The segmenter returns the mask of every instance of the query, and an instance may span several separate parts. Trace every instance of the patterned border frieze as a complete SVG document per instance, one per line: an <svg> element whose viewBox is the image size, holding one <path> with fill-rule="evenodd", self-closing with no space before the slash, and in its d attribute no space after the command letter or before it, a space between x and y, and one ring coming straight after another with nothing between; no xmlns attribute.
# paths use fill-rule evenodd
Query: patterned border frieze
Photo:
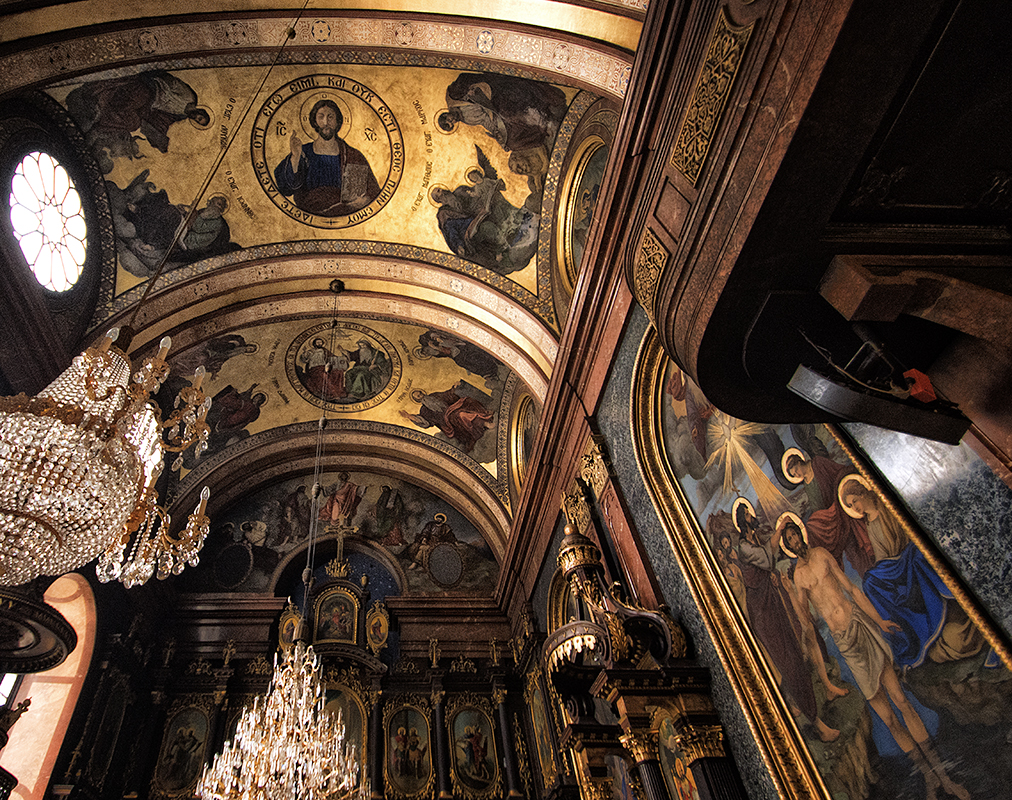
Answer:
<svg viewBox="0 0 1012 800"><path fill-rule="evenodd" d="M83 35L66 41L17 52L0 59L0 95L33 84L48 83L67 75L78 75L126 60L135 62L188 57L195 52L206 54L228 54L231 64L269 64L281 42L287 43L279 63L312 63L317 60L347 63L444 66L471 69L460 62L492 63L556 75L558 79L586 83L605 93L623 98L628 87L632 58L613 47L597 49L575 41L504 28L421 20L409 17L372 19L324 16L318 12L297 21L293 40L286 40L291 21L287 18L256 18L177 23ZM447 59L448 63L430 63Z"/></svg>
<svg viewBox="0 0 1012 800"><path fill-rule="evenodd" d="M715 24L709 47L671 157L671 164L682 172L691 183L695 184L701 173L702 167L726 106L733 83L743 59L746 47L755 24L740 28L732 26L726 15L726 10L722 9Z"/></svg>

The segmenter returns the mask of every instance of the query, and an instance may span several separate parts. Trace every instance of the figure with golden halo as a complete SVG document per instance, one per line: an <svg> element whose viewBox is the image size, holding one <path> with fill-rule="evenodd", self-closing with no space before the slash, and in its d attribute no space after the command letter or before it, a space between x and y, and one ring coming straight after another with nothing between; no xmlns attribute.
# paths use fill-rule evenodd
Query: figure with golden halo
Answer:
<svg viewBox="0 0 1012 800"><path fill-rule="evenodd" d="M764 536L752 505L747 499L739 497L732 508L733 523L742 537L739 546L739 557L745 588L747 612L756 635L781 675L784 692L792 701L792 712L802 714L810 720L819 738L825 742L835 741L841 732L827 725L819 715L810 673L801 644L805 636L802 622L776 567L780 537L778 532L770 535L768 525ZM815 660L830 699L848 693L830 682L820 652Z"/></svg>
<svg viewBox="0 0 1012 800"><path fill-rule="evenodd" d="M841 508L850 516L864 521L876 556L876 563L864 575L861 588L881 615L897 623L901 629L888 637L895 663L901 668L917 666L927 659L938 663L966 658L977 654L984 645L983 636L959 605L953 601L953 594L917 547L912 544L897 518L881 500L865 477L853 472L842 479L838 492Z"/></svg>
<svg viewBox="0 0 1012 800"><path fill-rule="evenodd" d="M809 512L805 522L810 537L814 544L830 552L842 569L844 553L853 567L862 577L875 561L874 552L863 522L844 513L837 496L838 487L843 478L853 468L839 464L831 459L817 454L807 458L800 449L793 447L785 451L781 460L781 467L784 475L790 483L803 487L808 499Z"/></svg>
<svg viewBox="0 0 1012 800"><path fill-rule="evenodd" d="M890 648L882 635L899 629L895 622L883 618L861 589L847 578L831 554L823 547L809 546L804 524L793 512L784 512L777 521L776 532L781 547L788 556L797 559L793 573L793 580L800 602L806 607L810 603L828 626L834 641L868 703L883 721L899 746L912 760L924 777L927 800L935 800L939 788L960 800L970 800L969 792L947 775L921 718L901 688Z"/></svg>
<svg viewBox="0 0 1012 800"><path fill-rule="evenodd" d="M368 205L379 195L380 187L365 156L358 150L346 143L339 133L345 119L336 102L330 99L321 99L310 109L309 122L317 137L311 143L303 143L294 129L289 140L290 152L277 166L274 173L277 186L282 195L291 197L298 208L313 214L330 217L350 214Z"/></svg>

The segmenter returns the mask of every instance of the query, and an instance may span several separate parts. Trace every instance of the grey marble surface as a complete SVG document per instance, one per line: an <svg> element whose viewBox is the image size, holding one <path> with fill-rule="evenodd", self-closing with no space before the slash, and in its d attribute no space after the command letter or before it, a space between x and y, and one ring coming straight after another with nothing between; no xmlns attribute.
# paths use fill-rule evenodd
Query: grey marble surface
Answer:
<svg viewBox="0 0 1012 800"><path fill-rule="evenodd" d="M1012 492L965 443L955 447L863 424L846 423L842 427L885 480L890 484L913 517L1007 636L1012 637Z"/></svg>
<svg viewBox="0 0 1012 800"><path fill-rule="evenodd" d="M634 517L633 522L648 554L666 601L687 631L693 646L695 659L711 671L713 698L724 727L737 768L751 800L776 800L778 794L763 762L744 715L720 663L719 658L690 592L685 577L675 559L660 521L657 516L637 464L633 442L631 411L631 387L637 352L649 325L646 314L638 306L632 315L619 352L612 366L608 382L596 415L596 422L605 438L619 487Z"/></svg>

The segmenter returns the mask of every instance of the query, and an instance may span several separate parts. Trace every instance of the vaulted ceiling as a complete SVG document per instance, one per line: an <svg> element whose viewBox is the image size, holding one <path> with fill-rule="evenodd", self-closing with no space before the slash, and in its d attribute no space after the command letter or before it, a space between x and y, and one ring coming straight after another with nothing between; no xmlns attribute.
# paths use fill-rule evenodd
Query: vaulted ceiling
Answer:
<svg viewBox="0 0 1012 800"><path fill-rule="evenodd" d="M92 284L77 350L116 324L134 327L133 355L151 355L162 335L171 334L173 375L160 398L164 408L199 363L209 368L203 388L214 398L210 449L198 460L188 457L167 489L180 516L205 484L211 486L216 528L191 588L288 591L280 582L305 516L300 486L311 486L320 417L327 416L323 454L325 496L349 481L357 490L349 522L359 529L360 549L387 566L405 592L490 594L509 542L542 407L545 402L645 11L639 2L561 3L376 3L367 11L333 3L172 3L109 4L95 1L23 9L15 2L0 34L0 95L25 99L54 121L83 190L93 198L89 264ZM407 544L440 513L471 550L460 562L433 566L425 580L416 577ZM335 141L312 126L320 100L340 110ZM295 152L304 153L311 185L293 189L283 174ZM316 155L341 140L339 178ZM244 558L234 545L272 558ZM6 364L5 377L15 389L19 379ZM334 278L344 281L344 293L329 290Z"/></svg>

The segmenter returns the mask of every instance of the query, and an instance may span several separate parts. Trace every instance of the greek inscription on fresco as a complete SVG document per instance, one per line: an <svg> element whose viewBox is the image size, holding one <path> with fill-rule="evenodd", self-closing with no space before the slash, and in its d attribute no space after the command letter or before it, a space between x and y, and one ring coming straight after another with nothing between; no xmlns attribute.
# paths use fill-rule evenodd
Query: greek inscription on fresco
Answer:
<svg viewBox="0 0 1012 800"><path fill-rule="evenodd" d="M295 79L273 93L257 114L251 138L252 162L262 189L280 210L301 223L319 228L338 229L358 224L376 215L394 195L404 170L404 147L398 120L382 99L368 87L344 76L319 74Z"/></svg>

